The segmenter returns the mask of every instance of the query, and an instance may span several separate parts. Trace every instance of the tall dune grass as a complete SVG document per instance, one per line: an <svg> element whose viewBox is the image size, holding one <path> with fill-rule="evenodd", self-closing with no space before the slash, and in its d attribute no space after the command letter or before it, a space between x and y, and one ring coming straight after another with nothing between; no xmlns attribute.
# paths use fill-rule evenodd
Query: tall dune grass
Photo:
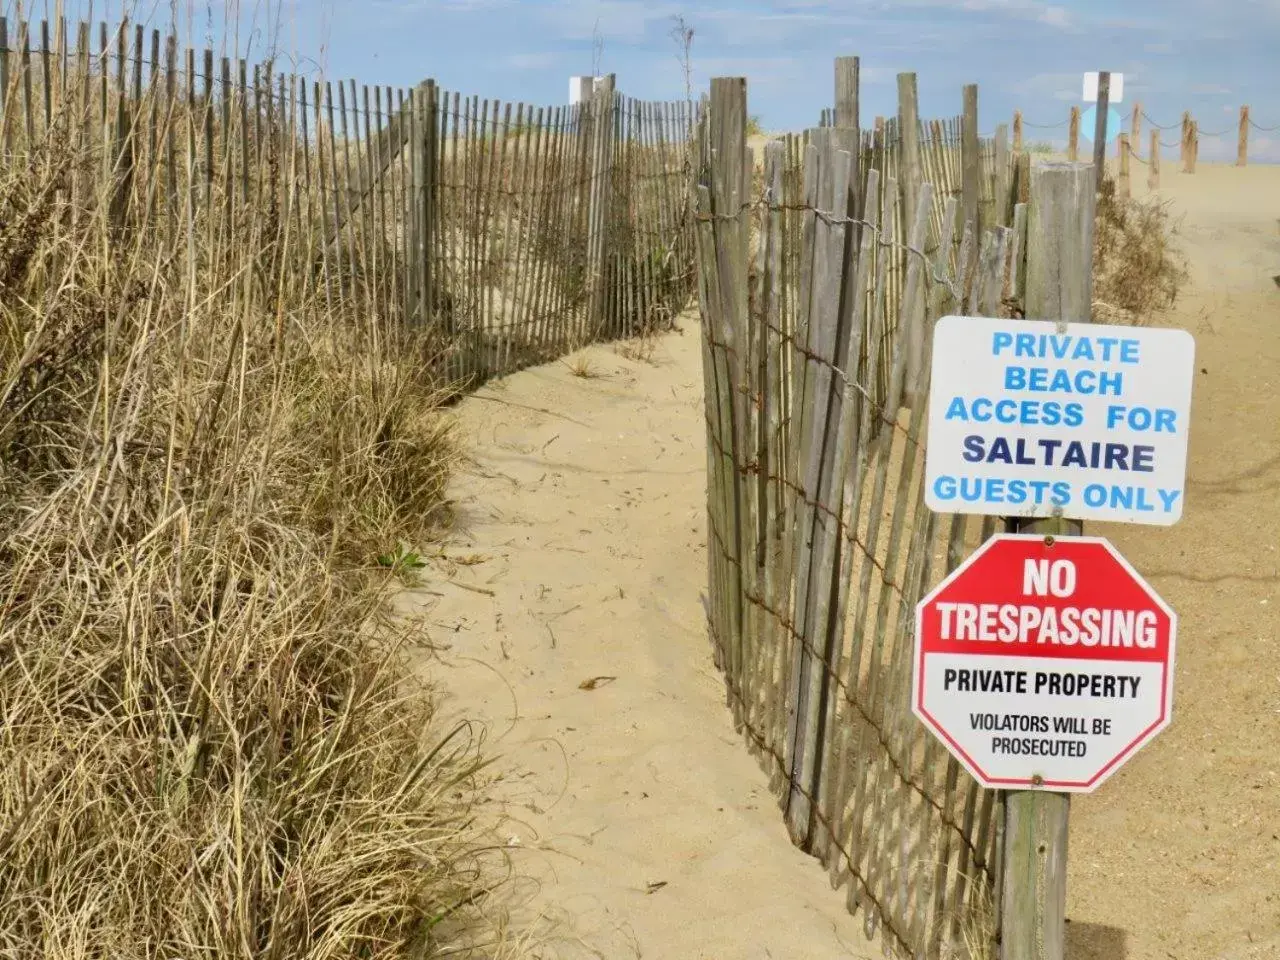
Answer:
<svg viewBox="0 0 1280 960"><path fill-rule="evenodd" d="M444 729L401 654L410 632L383 612L392 574L374 559L399 539L426 539L439 524L452 449L426 340L395 333L397 323L367 313L359 290L336 302L315 279L312 239L294 232L304 219L214 202L196 216L185 189L178 203L190 237L171 247L142 215L125 228L112 220L113 183L76 175L100 163L63 115L48 133L0 163L0 956L51 958L312 958L460 956L460 944L480 944L478 956L510 955L499 908L508 874L472 817L481 758L467 728Z"/></svg>

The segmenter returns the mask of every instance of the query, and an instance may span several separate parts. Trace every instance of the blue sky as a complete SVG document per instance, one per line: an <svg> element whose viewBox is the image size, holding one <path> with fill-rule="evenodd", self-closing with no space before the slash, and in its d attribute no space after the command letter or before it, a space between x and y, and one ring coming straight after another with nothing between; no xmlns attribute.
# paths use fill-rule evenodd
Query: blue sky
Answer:
<svg viewBox="0 0 1280 960"><path fill-rule="evenodd" d="M239 21L241 50L260 51L271 32L281 49L300 57L308 74L321 68L328 77L404 87L431 76L444 87L468 94L548 105L566 102L569 76L590 73L594 65L617 74L619 90L644 99L682 98L684 80L671 30L678 15L694 29L692 56L695 90L703 90L712 75L742 75L749 79L749 108L770 131L812 126L831 98L833 57L860 55L864 125L895 110L897 72L916 71L923 117L958 114L964 83L980 84L980 125L987 134L1020 107L1028 123L1059 126L1026 129L1028 139L1065 140L1068 109L1081 101L1081 72L1100 68L1125 72L1124 112L1136 98L1159 124L1177 124L1183 109L1192 109L1202 129L1201 160L1233 156L1238 105L1249 102L1256 123L1280 126L1280 0L791 0L355 0L136 0L125 5L139 18L162 25L174 17L191 26L197 45L210 35L221 46L224 24ZM1251 132L1251 156L1280 162L1280 132ZM115 19L123 4L97 0L93 16ZM64 0L69 16L89 10L88 0ZM27 10L42 16L46 0L27 0ZM1177 140L1176 128L1163 135L1168 144ZM15 0L0 0L12 13Z"/></svg>

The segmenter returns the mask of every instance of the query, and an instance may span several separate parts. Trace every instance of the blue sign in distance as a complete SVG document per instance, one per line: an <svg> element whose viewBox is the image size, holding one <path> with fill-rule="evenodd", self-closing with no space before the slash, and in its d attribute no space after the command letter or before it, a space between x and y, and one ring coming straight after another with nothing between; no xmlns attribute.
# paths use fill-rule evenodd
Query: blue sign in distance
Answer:
<svg viewBox="0 0 1280 960"><path fill-rule="evenodd" d="M1109 144L1123 131L1124 120L1120 113L1113 107L1108 106L1105 141ZM1080 123L1080 135L1086 139L1093 141L1096 129L1096 105L1091 105L1082 112Z"/></svg>

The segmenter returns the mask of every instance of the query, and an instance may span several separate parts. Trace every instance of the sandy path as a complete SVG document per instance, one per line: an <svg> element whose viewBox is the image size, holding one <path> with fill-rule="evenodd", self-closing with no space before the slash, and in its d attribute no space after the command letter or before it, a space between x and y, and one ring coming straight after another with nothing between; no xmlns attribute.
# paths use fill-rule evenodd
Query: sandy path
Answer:
<svg viewBox="0 0 1280 960"><path fill-rule="evenodd" d="M409 599L425 611L433 642L448 644L444 664L427 667L453 696L452 710L488 723L507 773L498 793L523 823L507 831L519 839L522 867L547 882L530 904L566 922L556 956L693 960L817 960L871 956L859 919L849 916L818 865L791 846L764 777L733 728L711 655L700 594L705 588L705 444L697 321L685 321L686 332L661 339L651 363L629 360L607 347L586 352L597 378L577 377L566 362L529 370L490 386L459 406L461 431L476 462L454 484L459 517L449 555L478 562L458 568L456 578L493 596L438 582ZM585 691L579 684L597 677L612 677Z"/></svg>

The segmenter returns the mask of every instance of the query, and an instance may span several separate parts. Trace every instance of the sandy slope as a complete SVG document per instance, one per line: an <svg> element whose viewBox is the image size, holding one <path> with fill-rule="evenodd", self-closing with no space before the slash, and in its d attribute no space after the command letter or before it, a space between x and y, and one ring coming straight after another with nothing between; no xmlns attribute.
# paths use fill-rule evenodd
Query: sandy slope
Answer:
<svg viewBox="0 0 1280 960"><path fill-rule="evenodd" d="M562 363L517 374L464 402L458 412L477 463L456 481L461 524L448 553L463 562L453 574L471 590L437 582L409 600L423 610L447 667L428 667L455 696L454 710L490 722L507 774L499 793L524 823L510 831L525 867L547 881L530 905L569 918L561 956L645 957L667 960L876 956L817 866L790 846L762 776L733 731L709 653L699 595L705 581L703 425L697 328L685 320L686 332L662 340L653 364L631 361L604 347L588 352L599 378L578 378ZM1194 177L1166 171L1164 192L1186 214L1185 239L1194 260L1193 286L1165 322L1196 333L1198 362L1188 501L1183 521L1171 530L1101 526L1181 616L1175 719L1171 728L1094 796L1077 799L1073 809L1070 870L1070 960L1273 960L1280 957L1280 541L1280 294L1269 277L1280 272L1280 168L1202 167Z"/></svg>
<svg viewBox="0 0 1280 960"><path fill-rule="evenodd" d="M454 711L489 723L507 773L498 793L523 822L508 831L520 844L522 867L549 882L530 904L564 921L556 956L693 960L819 960L876 955L817 864L791 846L763 774L735 732L711 658L700 594L705 588L705 435L701 394L701 361L696 320L683 319L684 333L664 337L650 363L628 360L609 347L586 352L597 378L576 377L565 362L529 370L487 388L460 406L461 427L476 462L455 483L460 523L448 554L469 561L453 574L463 583L492 592L491 596L430 579L430 591L414 598L424 608L434 643L448 643L443 668L427 666L452 694ZM600 677L593 691L579 686Z"/></svg>

